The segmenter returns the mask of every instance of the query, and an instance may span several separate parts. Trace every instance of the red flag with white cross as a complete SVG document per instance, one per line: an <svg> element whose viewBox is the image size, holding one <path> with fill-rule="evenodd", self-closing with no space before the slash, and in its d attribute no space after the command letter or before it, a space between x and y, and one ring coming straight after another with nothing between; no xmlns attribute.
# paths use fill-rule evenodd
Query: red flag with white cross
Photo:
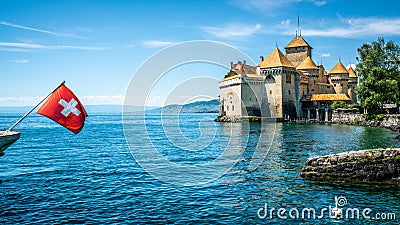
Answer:
<svg viewBox="0 0 400 225"><path fill-rule="evenodd" d="M70 89L69 89L62 83L49 97L45 103L40 107L37 113L47 117L58 123L71 131L76 134L80 132L84 125L85 118L88 116L83 106L79 100Z"/></svg>

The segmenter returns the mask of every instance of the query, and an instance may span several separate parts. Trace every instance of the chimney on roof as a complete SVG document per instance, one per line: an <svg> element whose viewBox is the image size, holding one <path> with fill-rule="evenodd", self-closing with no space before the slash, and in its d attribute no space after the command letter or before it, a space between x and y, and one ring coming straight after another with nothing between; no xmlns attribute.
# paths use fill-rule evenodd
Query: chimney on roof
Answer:
<svg viewBox="0 0 400 225"><path fill-rule="evenodd" d="M243 66L247 65L246 64L246 60L243 60Z"/></svg>
<svg viewBox="0 0 400 225"><path fill-rule="evenodd" d="M230 68L233 69L233 62L230 62L230 66L231 64Z"/></svg>
<svg viewBox="0 0 400 225"><path fill-rule="evenodd" d="M262 56L260 56L260 62L264 61L264 57Z"/></svg>

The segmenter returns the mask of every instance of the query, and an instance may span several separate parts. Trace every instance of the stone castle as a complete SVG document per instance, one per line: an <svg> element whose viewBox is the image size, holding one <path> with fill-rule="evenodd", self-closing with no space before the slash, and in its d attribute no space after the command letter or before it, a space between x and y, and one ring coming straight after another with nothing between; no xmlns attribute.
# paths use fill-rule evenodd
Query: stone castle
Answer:
<svg viewBox="0 0 400 225"><path fill-rule="evenodd" d="M279 48L275 48L267 57L260 56L260 63L256 66L247 65L245 60L235 63L231 62L231 66L230 70L219 83L220 93L220 109L219 118L230 120L237 118L251 117L274 118L282 120L293 119L314 119L320 121L327 121L331 120L332 111L331 104L335 101L344 101L347 103L356 103L355 87L357 86L358 79L354 71L350 66L348 70L340 61L327 73L323 65L316 65L312 58L312 48L304 39L301 35L297 35L290 43L285 46L285 55Z"/></svg>

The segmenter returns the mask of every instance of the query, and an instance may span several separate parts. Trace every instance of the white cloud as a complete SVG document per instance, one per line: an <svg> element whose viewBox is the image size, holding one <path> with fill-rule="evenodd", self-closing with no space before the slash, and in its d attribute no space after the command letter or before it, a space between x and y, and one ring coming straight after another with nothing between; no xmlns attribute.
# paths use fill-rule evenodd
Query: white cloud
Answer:
<svg viewBox="0 0 400 225"><path fill-rule="evenodd" d="M29 27L21 25L11 23L3 21L0 21L0 25L2 25L16 28L33 31L37 32L44 33L56 36L70 37L75 38L86 39L88 38L81 37L73 34L69 34L61 33L45 30Z"/></svg>
<svg viewBox="0 0 400 225"><path fill-rule="evenodd" d="M280 22L280 25L283 27L289 27L291 24L291 20L290 19L286 19L286 20Z"/></svg>
<svg viewBox="0 0 400 225"><path fill-rule="evenodd" d="M96 96L91 95L87 96L79 97L83 105L99 105L106 104L123 105L125 97L126 96L121 95L107 96Z"/></svg>
<svg viewBox="0 0 400 225"><path fill-rule="evenodd" d="M250 36L257 33L261 31L262 26L258 23L254 25L235 24L231 24L227 26L223 27L202 27L203 30L208 33L217 37L222 38L243 37Z"/></svg>
<svg viewBox="0 0 400 225"><path fill-rule="evenodd" d="M15 48L9 48L0 46L0 51L15 52L28 52L28 51L27 49Z"/></svg>
<svg viewBox="0 0 400 225"><path fill-rule="evenodd" d="M329 53L323 53L322 52L321 57L330 57L332 55Z"/></svg>
<svg viewBox="0 0 400 225"><path fill-rule="evenodd" d="M21 48L38 49L44 48L44 46L42 45L29 43L25 43L9 42L0 42L0 46L5 47L10 47Z"/></svg>
<svg viewBox="0 0 400 225"><path fill-rule="evenodd" d="M331 37L352 38L368 37L385 36L391 35L396 36L400 35L400 18L384 18L369 17L365 18L340 18L340 24L335 25L333 24L325 26L326 28L319 29L319 28L306 29L302 29L304 35L311 36Z"/></svg>
<svg viewBox="0 0 400 225"><path fill-rule="evenodd" d="M318 7L322 6L328 3L326 2L328 1L313 1L314 4Z"/></svg>
<svg viewBox="0 0 400 225"><path fill-rule="evenodd" d="M41 49L60 50L67 49L86 50L103 50L108 49L104 47L90 46L80 46L60 45L45 45L30 43L10 42L0 42L0 47L5 47L8 49L12 48L19 49Z"/></svg>
<svg viewBox="0 0 400 225"><path fill-rule="evenodd" d="M351 63L345 67L347 68L345 69L349 69L351 66L354 70L356 67L356 65Z"/></svg>
<svg viewBox="0 0 400 225"><path fill-rule="evenodd" d="M4 97L0 98L0 106L31 106L35 105L41 100L45 97L44 96L42 97Z"/></svg>
<svg viewBox="0 0 400 225"><path fill-rule="evenodd" d="M176 44L177 42L164 41L148 40L149 41L144 41L143 44L145 47L152 48L156 48L165 47Z"/></svg>
<svg viewBox="0 0 400 225"><path fill-rule="evenodd" d="M148 106L163 106L165 102L165 97L161 96L148 96L148 98L146 100L145 105Z"/></svg>
<svg viewBox="0 0 400 225"><path fill-rule="evenodd" d="M59 50L68 49L85 50L93 50L97 51L109 49L109 48L104 47L92 46L74 46L64 45L60 45L58 46L44 46L45 48L50 49Z"/></svg>
<svg viewBox="0 0 400 225"><path fill-rule="evenodd" d="M269 12L270 14L268 15L273 15L280 12L279 11L278 9L285 8L289 6L293 6L293 4L298 3L312 3L316 6L319 7L324 5L328 3L328 1L326 0L235 0L231 2L233 3L232 4L238 7L249 11L255 13L259 13L259 11Z"/></svg>
<svg viewBox="0 0 400 225"><path fill-rule="evenodd" d="M16 63L29 63L29 60L23 59L19 59L21 60L7 60L7 62Z"/></svg>

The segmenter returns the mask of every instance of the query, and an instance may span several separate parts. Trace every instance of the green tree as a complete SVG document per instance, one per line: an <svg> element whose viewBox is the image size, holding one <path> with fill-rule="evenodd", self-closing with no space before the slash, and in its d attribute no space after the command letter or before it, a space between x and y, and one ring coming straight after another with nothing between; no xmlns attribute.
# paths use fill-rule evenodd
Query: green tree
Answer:
<svg viewBox="0 0 400 225"><path fill-rule="evenodd" d="M331 106L333 109L342 108L347 108L347 106L346 102L342 101L336 101L332 103Z"/></svg>
<svg viewBox="0 0 400 225"><path fill-rule="evenodd" d="M372 113L377 113L381 111L384 103L400 103L400 47L393 41L384 42L386 41L382 37L375 41L369 44L364 44L359 48L357 50L360 57L357 57L358 63L356 71L360 79L360 83L356 90L358 98L360 101L362 106Z"/></svg>

